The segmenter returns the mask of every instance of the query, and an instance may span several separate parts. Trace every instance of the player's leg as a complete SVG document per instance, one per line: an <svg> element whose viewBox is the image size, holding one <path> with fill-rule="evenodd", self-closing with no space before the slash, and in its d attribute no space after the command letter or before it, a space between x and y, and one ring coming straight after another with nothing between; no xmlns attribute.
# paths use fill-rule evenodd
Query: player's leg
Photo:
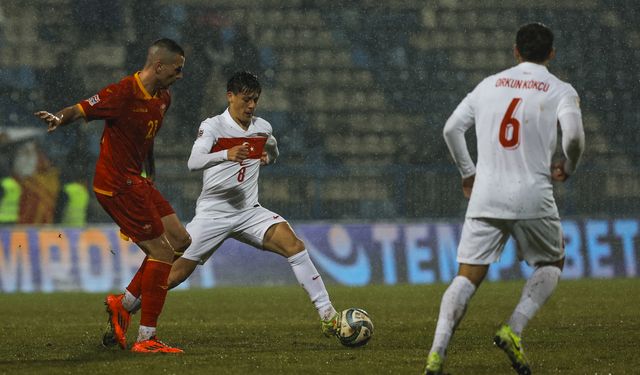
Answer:
<svg viewBox="0 0 640 375"><path fill-rule="evenodd" d="M157 319L166 298L167 280L170 270L173 257L173 248L166 237L160 215L153 201L152 187L147 184L137 184L129 186L127 190L111 196L96 194L98 200L105 210L120 227L123 234L133 240L147 255L137 274L132 281L136 289L140 283L140 297L147 296L149 300L142 303L142 315L141 330L145 331L141 337L153 336ZM126 331L128 324L129 315L122 302L124 296L107 296L107 302L111 332L105 334L113 333L121 347L126 348ZM170 351L174 350L164 345L156 345L154 351Z"/></svg>
<svg viewBox="0 0 640 375"><path fill-rule="evenodd" d="M141 317L138 338L132 348L133 352L150 352L179 353L183 350L171 347L157 340L156 335L156 330L158 318L162 311L168 290L168 278L171 270L174 254L174 250L163 231L163 234L153 239L137 242L138 245L144 250L148 257L146 266L142 275L141 286Z"/></svg>
<svg viewBox="0 0 640 375"><path fill-rule="evenodd" d="M456 328L464 316L468 305L475 292L485 278L490 264L498 259L508 238L508 233L502 229L500 221L482 220L466 218L463 228L460 243L458 247L458 258L459 268L457 276L454 278L442 297L438 319L432 345L427 360L425 373L431 375L442 374L443 365L446 355L447 348Z"/></svg>
<svg viewBox="0 0 640 375"><path fill-rule="evenodd" d="M286 257L298 282L305 290L317 310L322 322L322 330L325 335L330 337L336 333L339 327L339 315L331 303L328 293L321 277L311 259L306 249L303 241L299 239L288 223L285 221L273 225L269 227L264 236L263 245L264 249L281 255Z"/></svg>
<svg viewBox="0 0 640 375"><path fill-rule="evenodd" d="M130 313L123 305L125 294L118 295L107 295L104 302L108 316L107 325L102 338L102 344L105 346L119 345L122 349L126 349L126 334L130 320ZM137 221L128 216L125 208L128 200L133 201L135 206L137 202L144 199L130 192L131 197L125 194L107 195L96 193L96 198L106 212L111 216L114 221L121 229L120 234L122 238L128 240L133 233L137 233L139 229ZM145 267L147 258L145 258L133 279L142 278L142 271ZM132 281L135 286L140 281Z"/></svg>
<svg viewBox="0 0 640 375"><path fill-rule="evenodd" d="M286 257L299 284L304 288L319 314L322 324L322 330L325 335L330 337L336 333L339 326L339 315L331 303L328 293L320 275L306 250L304 242L300 240L291 227L280 215L274 213L263 207L259 206L244 212L239 224L233 231L237 234L233 237L257 248L266 250Z"/></svg>
<svg viewBox="0 0 640 375"><path fill-rule="evenodd" d="M524 286L521 297L507 324L510 326L514 333L520 336L529 321L545 303L555 290L560 278L564 263L564 258L560 261L548 264L539 264Z"/></svg>
<svg viewBox="0 0 640 375"><path fill-rule="evenodd" d="M456 328L462 319L467 309L468 304L486 275L489 265L475 265L463 263L459 265L458 275L454 278L442 297L436 328L426 367L426 374L442 374L442 367L448 346Z"/></svg>
<svg viewBox="0 0 640 375"><path fill-rule="evenodd" d="M141 265L124 291L121 298L121 303L126 310L131 314L135 314L140 308L141 304L142 276L148 260L148 257L145 257Z"/></svg>
<svg viewBox="0 0 640 375"><path fill-rule="evenodd" d="M554 291L558 283L564 264L564 245L563 234L559 218L554 217L540 219L520 220L513 224L513 235L517 244L520 257L526 260L528 264L534 265L535 269L523 288L521 299L515 309L508 323L511 328L517 335L521 334L528 322L548 299Z"/></svg>
<svg viewBox="0 0 640 375"><path fill-rule="evenodd" d="M179 285L187 279L195 270L199 262L184 258L185 257L180 257L174 261L169 278L168 284L170 289L172 289Z"/></svg>
<svg viewBox="0 0 640 375"><path fill-rule="evenodd" d="M181 255L191 242L189 234L178 218L170 204L155 187L151 186L149 188L150 199L162 221L166 236L169 242L174 249L176 255L175 258ZM122 299L123 306L132 314L136 313L140 309L141 303L140 294L141 296L141 276L144 270L146 263L146 257L141 266L125 290Z"/></svg>
<svg viewBox="0 0 640 375"><path fill-rule="evenodd" d="M513 224L513 235L518 245L519 256L523 258L530 264L535 265L535 270L525 284L521 297L507 324L501 326L494 337L494 341L508 356L515 370L520 374L531 374L529 363L525 355L521 341L522 332L530 320L546 302L555 290L559 280L564 263L564 255L563 236L559 218L554 217L540 219L520 220Z"/></svg>
<svg viewBox="0 0 640 375"><path fill-rule="evenodd" d="M174 250L177 257L181 256L186 249L188 248L192 241L190 236L186 229L175 213L173 213L162 217L162 222L166 232L167 237Z"/></svg>
<svg viewBox="0 0 640 375"><path fill-rule="evenodd" d="M194 218L186 227L186 231L191 235L190 240L190 245L186 248L181 256L174 261L168 281L169 288L171 289L177 286L186 280L195 270L199 264L204 264L213 253L218 249L228 236L233 222L236 218L215 217L217 218Z"/></svg>

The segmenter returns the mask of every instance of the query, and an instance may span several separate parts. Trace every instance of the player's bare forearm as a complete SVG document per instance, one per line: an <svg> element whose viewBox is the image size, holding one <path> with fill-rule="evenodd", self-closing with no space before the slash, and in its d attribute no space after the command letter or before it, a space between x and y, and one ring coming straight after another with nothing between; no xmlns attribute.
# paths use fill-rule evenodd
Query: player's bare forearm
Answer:
<svg viewBox="0 0 640 375"><path fill-rule="evenodd" d="M51 132L58 128L58 127L66 125L84 117L81 111L76 104L65 108L59 111L54 114L46 111L38 111L33 114L47 123L48 128L48 132Z"/></svg>

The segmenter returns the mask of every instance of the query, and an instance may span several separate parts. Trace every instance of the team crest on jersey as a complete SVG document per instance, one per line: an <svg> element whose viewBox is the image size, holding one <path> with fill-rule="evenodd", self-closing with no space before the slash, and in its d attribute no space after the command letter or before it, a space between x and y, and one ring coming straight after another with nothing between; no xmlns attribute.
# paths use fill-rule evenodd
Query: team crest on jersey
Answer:
<svg viewBox="0 0 640 375"><path fill-rule="evenodd" d="M100 98L98 94L95 95L88 99L87 100L91 107L92 106L93 106L100 102Z"/></svg>
<svg viewBox="0 0 640 375"><path fill-rule="evenodd" d="M204 129L199 129L198 132L197 136L198 138L202 136L203 136L204 131L202 130Z"/></svg>

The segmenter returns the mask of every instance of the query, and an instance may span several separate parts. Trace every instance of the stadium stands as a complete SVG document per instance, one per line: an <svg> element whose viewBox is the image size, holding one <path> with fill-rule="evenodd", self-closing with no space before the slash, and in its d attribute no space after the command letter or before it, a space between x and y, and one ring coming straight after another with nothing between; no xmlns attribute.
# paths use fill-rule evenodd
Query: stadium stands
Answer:
<svg viewBox="0 0 640 375"><path fill-rule="evenodd" d="M640 35L636 20L639 10L630 1L592 0L577 2L539 1L532 4L491 0L386 1L383 5L373 0L312 2L303 0L233 1L207 1L193 0L96 3L103 19L76 23L64 20L80 14L71 0L40 0L28 2L3 1L0 7L0 102L1 126L36 125L30 115L35 107L60 106L78 100L137 68L143 58L139 51L160 34L178 39L187 49L185 79L174 88L174 105L156 142L158 184L178 208L181 219L190 220L199 190L200 174L187 172L186 161L199 121L225 109L224 87L228 73L237 68L251 69L260 74L264 87L258 114L271 122L280 144L281 160L273 167L263 169L261 202L291 219L379 219L457 217L466 205L460 198L457 172L449 160L441 134L442 126L456 105L484 76L512 65L513 33L520 24L538 19L555 29L558 58L551 65L552 72L572 83L581 95L588 144L583 167L566 188L560 187L557 194L564 214L617 214L640 208L640 176L634 167L640 155L634 146L640 140L634 126L640 122L639 90L637 66ZM94 140L99 138L100 126L82 127L81 136ZM90 220L107 221L99 209L91 210ZM61 87L57 78L71 80L71 87ZM53 10L63 17L45 17ZM50 142L69 142L64 136ZM142 9L155 17L141 17ZM592 180L604 182L593 187Z"/></svg>

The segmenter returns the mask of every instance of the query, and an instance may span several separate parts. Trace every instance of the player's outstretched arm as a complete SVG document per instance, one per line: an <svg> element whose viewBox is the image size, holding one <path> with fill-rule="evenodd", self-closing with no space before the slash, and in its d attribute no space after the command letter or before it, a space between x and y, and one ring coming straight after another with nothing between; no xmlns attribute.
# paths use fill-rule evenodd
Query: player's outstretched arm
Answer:
<svg viewBox="0 0 640 375"><path fill-rule="evenodd" d="M65 108L61 110L54 114L46 111L38 111L34 113L35 116L43 120L47 124L49 133L55 130L59 127L73 122L83 117L83 114L76 104Z"/></svg>

